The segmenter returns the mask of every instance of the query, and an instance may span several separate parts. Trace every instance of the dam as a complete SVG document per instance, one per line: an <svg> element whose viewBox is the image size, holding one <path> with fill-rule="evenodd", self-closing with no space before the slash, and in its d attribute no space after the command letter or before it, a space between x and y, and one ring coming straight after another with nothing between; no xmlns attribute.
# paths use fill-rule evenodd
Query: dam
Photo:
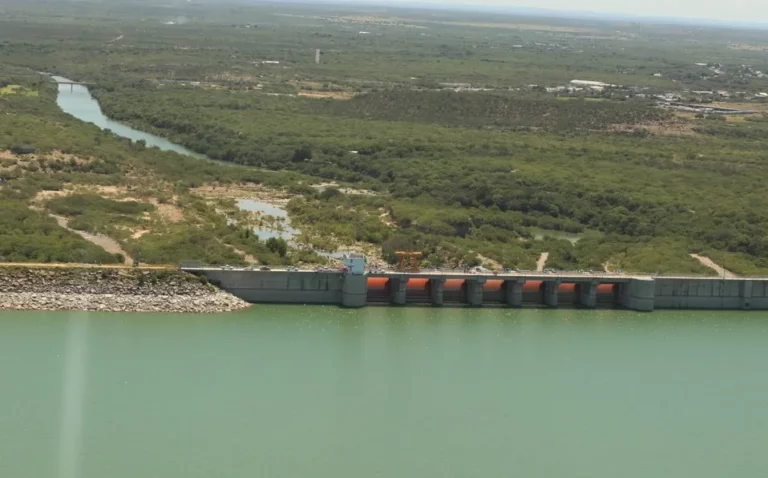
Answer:
<svg viewBox="0 0 768 478"><path fill-rule="evenodd" d="M183 264L181 270L206 278L212 284L250 303L323 304L355 308L376 305L407 306L412 305L490 307L536 307L621 308L640 311L660 309L768 310L768 278L732 278L684 276L666 277L620 274L516 272L512 273L418 272L403 272L348 270L341 271L255 270L213 267Z"/></svg>

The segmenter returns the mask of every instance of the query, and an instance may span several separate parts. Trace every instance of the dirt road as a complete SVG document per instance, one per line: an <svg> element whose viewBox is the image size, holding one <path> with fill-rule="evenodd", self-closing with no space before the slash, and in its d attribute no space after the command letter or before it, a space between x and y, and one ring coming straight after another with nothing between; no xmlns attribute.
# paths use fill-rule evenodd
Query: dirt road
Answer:
<svg viewBox="0 0 768 478"><path fill-rule="evenodd" d="M695 254L690 254L691 257L699 261L703 265L712 269L716 271L718 275L724 278L734 278L739 276L727 270L715 263L708 257L702 256Z"/></svg>
<svg viewBox="0 0 768 478"><path fill-rule="evenodd" d="M542 252L537 262L537 268L536 270L540 272L543 271L549 256L549 252Z"/></svg>
<svg viewBox="0 0 768 478"><path fill-rule="evenodd" d="M51 214L52 217L56 219L57 223L62 227L81 236L86 240L102 248L107 252L111 254L121 254L125 259L125 263L130 264L133 262L132 258L125 252L117 241L105 235L99 234L93 234L83 231L73 229L68 226L68 219L64 217Z"/></svg>

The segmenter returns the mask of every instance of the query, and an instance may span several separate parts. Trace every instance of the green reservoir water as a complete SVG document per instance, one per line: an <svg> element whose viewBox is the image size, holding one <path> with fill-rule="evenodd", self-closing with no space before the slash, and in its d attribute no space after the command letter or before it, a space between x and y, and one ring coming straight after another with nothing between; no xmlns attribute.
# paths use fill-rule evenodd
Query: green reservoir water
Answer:
<svg viewBox="0 0 768 478"><path fill-rule="evenodd" d="M258 306L240 313L213 316L132 314L0 312L0 476L11 478L173 478L550 477L616 478L681 477L768 477L768 315L753 313L637 313L613 311L374 308L350 311L332 307Z"/></svg>

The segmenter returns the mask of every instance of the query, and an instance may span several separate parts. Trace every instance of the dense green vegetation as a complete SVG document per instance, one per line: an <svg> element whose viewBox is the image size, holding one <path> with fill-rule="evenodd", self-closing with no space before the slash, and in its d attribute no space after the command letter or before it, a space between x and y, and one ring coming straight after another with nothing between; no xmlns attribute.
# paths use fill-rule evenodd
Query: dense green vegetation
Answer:
<svg viewBox="0 0 768 478"><path fill-rule="evenodd" d="M70 195L45 202L47 209L70 218L70 227L116 236L127 251L153 263L195 258L213 262L244 262L246 253L267 264L313 260L311 253L284 250L284 244L261 242L243 222L229 220L213 205L189 194L189 188L212 183L247 183L287 189L299 196L288 205L293 219L304 231L303 242L328 251L353 242L375 244L389 260L396 248L420 249L427 265L459 267L481 263L531 269L542 252L550 252L549 267L660 272L711 272L688 255L699 251L742 273L760 272L768 260L768 215L763 208L768 122L758 115L736 123L707 116L682 119L655 107L648 97L656 92L728 88L748 93L768 89L763 36L750 31L466 14L326 6L167 4L136 1L123 4L63 3L41 9L36 3L10 4L0 19L0 84L24 87L0 96L0 107L12 115L0 116L0 152L27 145L66 157L0 162L1 195L20 204L32 204L39 193L77 184L121 187L137 200ZM80 124L54 110L53 89L32 71L43 70L96 83L91 89L109 115L168 138L234 167L162 152ZM637 86L628 97L584 92L575 100L544 91L576 78ZM160 198L184 211L184 221L164 224L149 203ZM368 193L346 194L332 188L319 192L309 184L330 180ZM577 244L557 238L557 233L586 234ZM309 98L297 93L341 97L345 100ZM314 64L314 48L323 50L322 63ZM151 232L132 237L143 226ZM478 90L454 92L453 87Z"/></svg>
<svg viewBox="0 0 768 478"><path fill-rule="evenodd" d="M117 263L118 259L96 246L89 243L76 234L59 227L55 220L39 212L30 210L23 202L16 200L0 199L0 261L17 262L69 262L92 263Z"/></svg>
<svg viewBox="0 0 768 478"><path fill-rule="evenodd" d="M649 107L649 103L638 101L615 102L578 100L574 101L560 101L556 98L545 94L523 97L481 92L473 93L463 93L448 91L418 91L398 89L361 95L349 101L324 101L321 106L313 105L323 112L367 119L380 119L392 121L413 121L465 127L544 128L553 130L602 129L614 124L630 124L667 119L672 114L659 109Z"/></svg>
<svg viewBox="0 0 768 478"><path fill-rule="evenodd" d="M75 218L67 224L74 229L114 235L113 226L134 226L139 224L138 216L146 212L154 211L155 207L151 204L134 201L116 201L94 194L76 194L56 198L48 201L46 205L47 209L56 214Z"/></svg>

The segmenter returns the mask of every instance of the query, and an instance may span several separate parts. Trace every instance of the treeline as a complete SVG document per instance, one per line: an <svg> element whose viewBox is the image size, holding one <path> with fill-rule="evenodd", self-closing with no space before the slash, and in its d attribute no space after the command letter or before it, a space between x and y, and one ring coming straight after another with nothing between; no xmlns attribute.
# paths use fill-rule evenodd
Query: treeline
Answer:
<svg viewBox="0 0 768 478"><path fill-rule="evenodd" d="M601 130L611 125L620 124L632 125L644 122L665 120L672 114L654 107L650 102L637 100L619 101L589 101L584 99L564 100L548 95L524 96L484 92L418 91L410 89L399 88L359 95L348 101L323 101L318 108L321 113L337 114L366 119L380 119L392 121L414 121L440 124L449 126L519 128L542 128L560 131L580 129Z"/></svg>

